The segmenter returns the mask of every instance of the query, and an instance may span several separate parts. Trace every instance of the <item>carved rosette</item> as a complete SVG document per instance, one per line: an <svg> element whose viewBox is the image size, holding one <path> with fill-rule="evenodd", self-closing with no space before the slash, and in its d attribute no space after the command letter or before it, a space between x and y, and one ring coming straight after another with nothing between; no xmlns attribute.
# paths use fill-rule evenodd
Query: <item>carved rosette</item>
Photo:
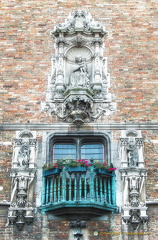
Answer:
<svg viewBox="0 0 158 240"><path fill-rule="evenodd" d="M46 98L46 103L42 103L42 110L50 115L56 114L59 119L79 125L85 122L90 122L96 120L105 113L108 115L115 110L116 106L111 100L111 95L108 91L110 84L110 76L107 71L107 58L103 57L103 43L104 37L107 33L101 25L101 24L93 20L90 14L85 11L80 10L70 13L65 23L58 24L50 34L55 38L55 49L56 53L55 56L52 60L52 68L51 73L48 77L48 88Z"/></svg>
<svg viewBox="0 0 158 240"><path fill-rule="evenodd" d="M36 150L37 141L35 137L35 133L27 131L22 131L24 132L17 133L17 137L14 142L14 147L12 165L11 174L12 184L11 201L11 205L8 212L8 218L10 224L16 224L19 230L23 230L22 229L25 223L30 224L33 220L34 216L33 197L33 189L34 181L36 170L35 166Z"/></svg>
<svg viewBox="0 0 158 240"><path fill-rule="evenodd" d="M143 149L143 139L140 131L136 131L122 131L122 135L120 141L120 150L121 168L120 170L122 178L123 188L123 200L124 204L123 209L123 213L122 217L125 223L133 227L134 230L137 230L142 224L145 230L148 219L148 217L146 214L147 207L146 206L145 182L146 176L146 170L144 166Z"/></svg>

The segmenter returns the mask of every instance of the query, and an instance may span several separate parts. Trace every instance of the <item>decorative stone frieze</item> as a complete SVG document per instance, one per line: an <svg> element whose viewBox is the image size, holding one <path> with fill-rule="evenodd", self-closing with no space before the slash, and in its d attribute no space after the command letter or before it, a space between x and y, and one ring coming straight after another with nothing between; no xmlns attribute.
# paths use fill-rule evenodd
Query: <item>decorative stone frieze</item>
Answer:
<svg viewBox="0 0 158 240"><path fill-rule="evenodd" d="M11 198L11 205L8 212L8 218L10 224L16 224L19 230L23 230L22 229L25 223L29 224L33 221L34 215L33 196L34 182L36 170L35 166L36 150L37 141L35 137L35 132L24 131L23 132L17 133L17 137L14 142L14 147L12 163L11 176L12 181Z"/></svg>
<svg viewBox="0 0 158 240"><path fill-rule="evenodd" d="M107 58L103 57L104 37L108 34L101 25L101 24L93 20L90 14L85 11L78 10L70 14L65 22L57 25L51 34L55 39L55 57L52 58L52 68L51 73L48 77L48 87L46 97L46 103L42 103L42 109L50 115L54 114L64 121L73 123L79 125L85 122L90 122L102 116L104 113L109 114L115 110L115 105L111 100L111 95L108 91L110 84L110 76L107 70Z"/></svg>
<svg viewBox="0 0 158 240"><path fill-rule="evenodd" d="M122 217L125 223L132 226L135 231L141 224L145 227L148 220L148 216L146 214L147 207L146 206L145 184L146 174L146 170L144 166L143 149L143 139L140 131L127 131L123 130L122 135L120 139L120 149L121 167L120 172L121 172L123 187L123 213Z"/></svg>

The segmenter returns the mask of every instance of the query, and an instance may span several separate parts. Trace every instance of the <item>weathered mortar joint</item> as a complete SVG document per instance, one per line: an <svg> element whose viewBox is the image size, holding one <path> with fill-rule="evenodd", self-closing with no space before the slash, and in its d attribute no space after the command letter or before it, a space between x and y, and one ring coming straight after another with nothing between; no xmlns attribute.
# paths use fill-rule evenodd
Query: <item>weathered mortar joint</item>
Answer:
<svg viewBox="0 0 158 240"><path fill-rule="evenodd" d="M35 165L36 151L37 140L34 138L35 134L28 131L24 131L20 133L17 133L17 137L14 142L14 149L12 163L11 175L12 181L11 204L8 213L8 219L10 224L16 224L19 230L23 230L22 229L25 223L30 224L32 223L34 218L33 195L33 190L34 182L36 171Z"/></svg>

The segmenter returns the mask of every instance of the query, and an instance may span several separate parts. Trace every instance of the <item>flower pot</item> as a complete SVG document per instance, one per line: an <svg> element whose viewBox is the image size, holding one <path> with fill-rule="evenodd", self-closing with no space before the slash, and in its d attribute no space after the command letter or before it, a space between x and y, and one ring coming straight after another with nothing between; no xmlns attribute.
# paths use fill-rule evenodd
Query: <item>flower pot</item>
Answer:
<svg viewBox="0 0 158 240"><path fill-rule="evenodd" d="M87 170L88 169L84 166L76 166L74 167L68 167L68 172L86 172Z"/></svg>
<svg viewBox="0 0 158 240"><path fill-rule="evenodd" d="M43 172L43 176L45 177L50 176L55 174L59 174L61 171L61 169L57 168L51 168L53 169L45 170Z"/></svg>
<svg viewBox="0 0 158 240"><path fill-rule="evenodd" d="M107 169L98 168L97 170L96 168L96 173L99 174L108 175L109 176L113 176L113 172L112 171L108 171Z"/></svg>

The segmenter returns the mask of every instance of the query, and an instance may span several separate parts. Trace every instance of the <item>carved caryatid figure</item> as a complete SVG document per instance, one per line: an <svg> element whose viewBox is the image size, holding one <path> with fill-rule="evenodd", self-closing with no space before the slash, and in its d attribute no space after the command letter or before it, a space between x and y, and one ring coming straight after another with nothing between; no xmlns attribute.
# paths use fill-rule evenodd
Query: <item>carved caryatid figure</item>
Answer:
<svg viewBox="0 0 158 240"><path fill-rule="evenodd" d="M12 187L13 189L11 195L11 204L14 205L12 204L17 204L18 207L22 203L23 197L24 199L27 195L28 183L28 177L20 176L17 177L15 177L12 181ZM23 202L25 202L24 200Z"/></svg>
<svg viewBox="0 0 158 240"><path fill-rule="evenodd" d="M131 190L135 190L139 191L140 187L140 177L138 176L133 176L129 177L129 188L130 192Z"/></svg>
<svg viewBox="0 0 158 240"><path fill-rule="evenodd" d="M74 69L72 74L70 76L70 87L82 87L86 88L89 87L89 77L86 61L86 59L81 57L76 57L75 60L76 64L78 64L78 66Z"/></svg>
<svg viewBox="0 0 158 240"><path fill-rule="evenodd" d="M135 138L131 138L133 137L129 138L127 146L127 158L129 166L134 167L136 167L138 164L138 153L137 146L135 140Z"/></svg>

